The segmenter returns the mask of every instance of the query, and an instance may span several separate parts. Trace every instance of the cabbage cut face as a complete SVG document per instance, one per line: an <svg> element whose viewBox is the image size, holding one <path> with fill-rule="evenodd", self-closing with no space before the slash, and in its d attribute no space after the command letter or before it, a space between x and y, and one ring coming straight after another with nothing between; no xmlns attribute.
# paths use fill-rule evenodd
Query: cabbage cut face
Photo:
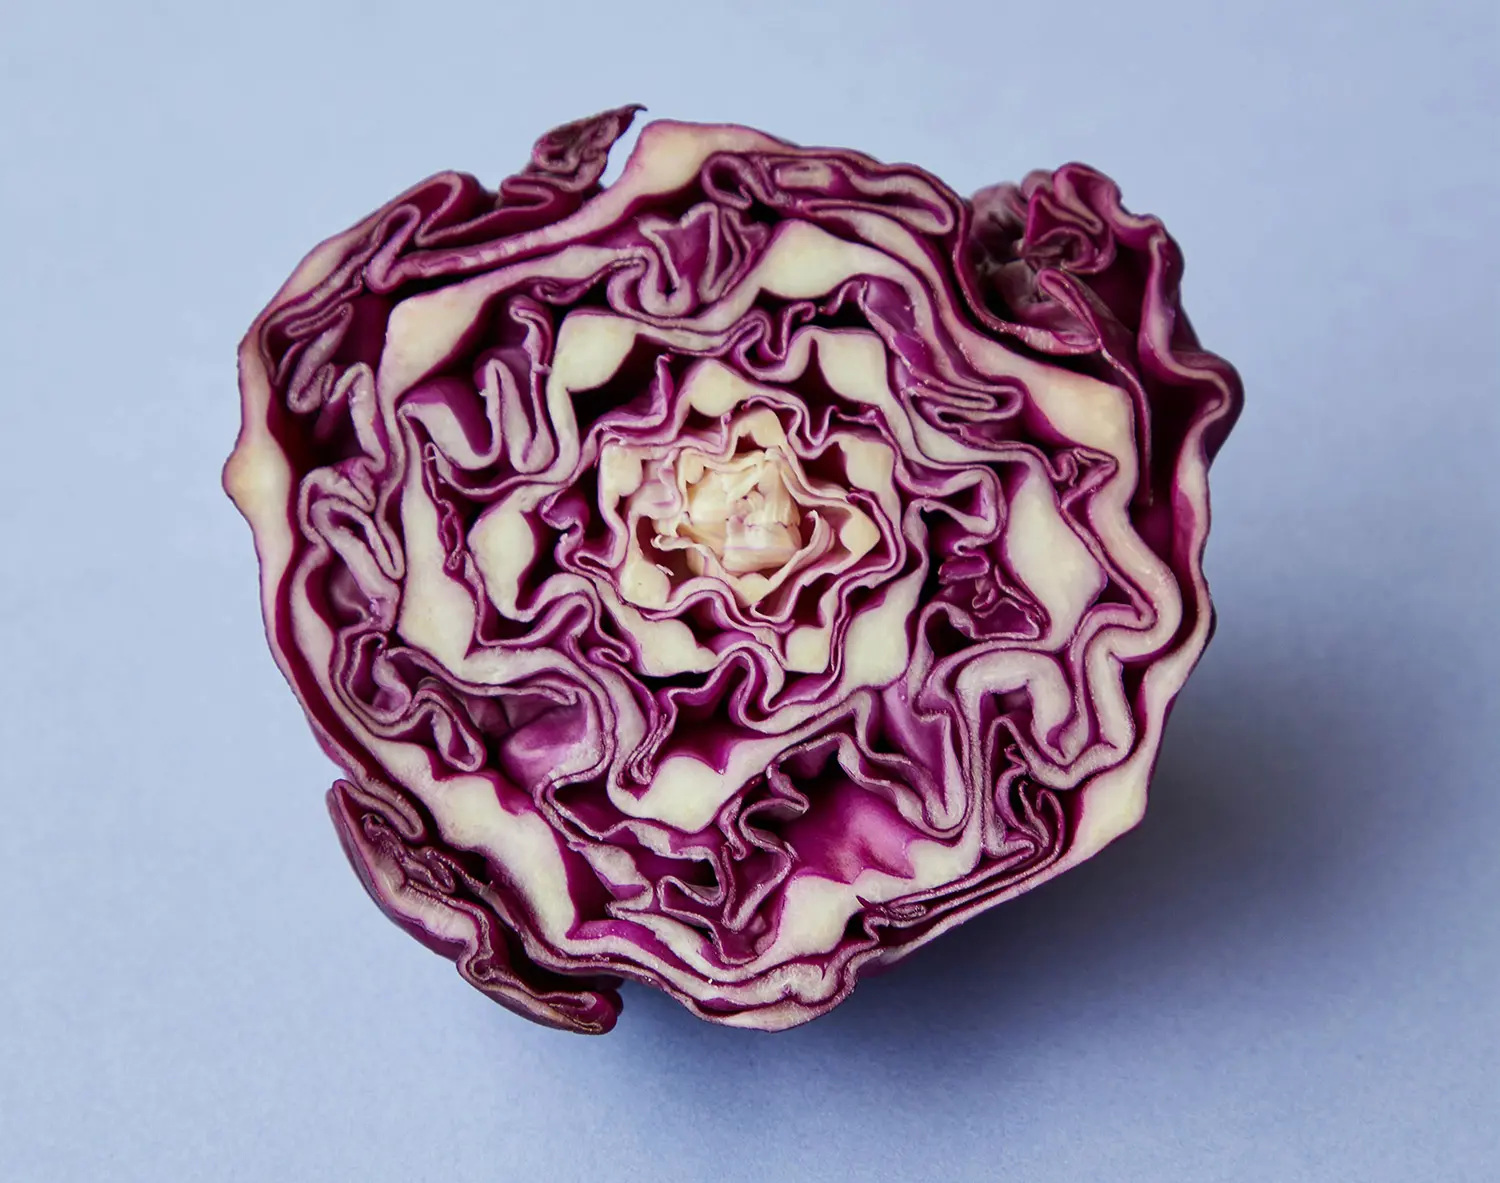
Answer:
<svg viewBox="0 0 1500 1183"><path fill-rule="evenodd" d="M893 962L946 929L1088 857L1139 820L1168 709L1207 642L1213 618L1200 564L1208 524L1207 467L1241 406L1234 370L1199 346L1178 305L1179 251L1156 219L1126 213L1108 180L1077 164L962 199L925 172L847 151L801 148L741 126L647 125L617 184L599 186L607 151L636 113L624 107L549 132L526 168L491 191L463 173L434 176L312 252L252 326L239 352L243 423L224 484L255 533L268 641L321 743L344 772L327 797L345 851L377 904L495 1000L539 1022L590 1033L613 1026L625 977L663 989L704 1019L769 1030L801 1024L844 1000L866 967Z"/></svg>

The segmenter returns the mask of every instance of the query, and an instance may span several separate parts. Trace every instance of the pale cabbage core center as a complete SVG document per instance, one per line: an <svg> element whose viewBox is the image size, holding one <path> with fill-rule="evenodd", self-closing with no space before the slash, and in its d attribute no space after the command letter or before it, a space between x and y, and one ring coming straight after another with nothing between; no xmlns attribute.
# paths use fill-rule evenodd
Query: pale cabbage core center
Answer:
<svg viewBox="0 0 1500 1183"><path fill-rule="evenodd" d="M779 571L802 549L801 514L787 486L785 462L776 451L757 451L738 455L726 462L694 452L683 453L674 467L682 508L677 514L653 519L658 532L656 542L659 549L672 549L688 541L684 559L694 575L706 572L705 549L726 571L735 574Z"/></svg>

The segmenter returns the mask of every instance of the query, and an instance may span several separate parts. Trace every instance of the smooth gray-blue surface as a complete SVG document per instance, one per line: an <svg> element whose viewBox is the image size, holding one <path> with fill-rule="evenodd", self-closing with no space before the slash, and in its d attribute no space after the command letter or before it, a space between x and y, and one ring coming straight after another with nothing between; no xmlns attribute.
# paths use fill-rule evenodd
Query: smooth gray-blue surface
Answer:
<svg viewBox="0 0 1500 1183"><path fill-rule="evenodd" d="M1500 1178L1500 605L1497 347L1496 19L1490 3L817 4L723 4L13 4L0 23L0 1176L7 1180L807 1180L1476 1181ZM321 799L331 774L264 649L249 536L217 485L238 422L233 365L237 337L307 248L430 171L458 166L493 182L522 161L534 133L628 99L660 116L731 121L925 164L961 189L1079 157L1117 176L1130 206L1161 214L1187 251L1189 308L1206 343L1242 367L1249 409L1213 472L1216 525L1208 559L1222 626L1172 721L1147 823L1087 866L946 938L821 1021L775 1038L714 1028L637 989L614 1035L595 1041L534 1028L494 1006L377 914L339 854Z"/></svg>

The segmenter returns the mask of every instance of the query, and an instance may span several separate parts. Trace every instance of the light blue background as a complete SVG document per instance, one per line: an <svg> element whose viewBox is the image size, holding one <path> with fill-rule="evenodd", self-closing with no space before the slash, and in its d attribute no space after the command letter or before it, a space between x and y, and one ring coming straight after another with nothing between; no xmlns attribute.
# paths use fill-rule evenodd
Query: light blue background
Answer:
<svg viewBox="0 0 1500 1183"><path fill-rule="evenodd" d="M0 1176L8 1180L808 1180L1475 1181L1500 1177L1500 596L1497 389L1497 26L1491 3L899 3L613 4L37 3L0 17L0 1126ZM1206 343L1242 367L1249 409L1213 473L1216 525L1208 559L1222 627L1172 721L1146 825L1085 867L950 936L815 1024L774 1038L714 1028L635 988L615 1035L594 1041L534 1028L492 1005L378 914L343 861L321 803L331 774L263 647L249 534L217 486L238 423L233 364L238 336L308 247L422 176L452 166L497 182L551 124L634 99L659 116L746 122L803 142L845 144L928 166L962 190L1077 157L1116 175L1131 207L1161 214L1186 249L1188 305Z"/></svg>

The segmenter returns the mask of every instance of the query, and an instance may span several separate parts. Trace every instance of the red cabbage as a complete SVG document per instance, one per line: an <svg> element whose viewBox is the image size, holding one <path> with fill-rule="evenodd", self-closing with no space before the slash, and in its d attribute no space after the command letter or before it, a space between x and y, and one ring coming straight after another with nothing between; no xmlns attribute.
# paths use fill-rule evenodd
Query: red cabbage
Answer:
<svg viewBox="0 0 1500 1183"><path fill-rule="evenodd" d="M1208 526L1207 468L1241 407L1235 371L1200 347L1179 305L1180 252L1157 219L1126 212L1113 182L1077 163L961 198L927 172L846 150L806 149L744 127L650 123L616 183L600 185L608 151L636 114L630 106L555 129L494 193L466 173L435 175L311 252L250 329L239 352L243 426L224 483L254 531L269 644L321 744L344 771L327 800L348 857L380 908L497 1001L539 1022L586 1033L613 1027L623 978L662 988L704 1019L767 1030L798 1025L844 1000L864 970L894 962L944 930L1083 861L1139 820L1167 713L1213 629L1201 559Z"/></svg>

